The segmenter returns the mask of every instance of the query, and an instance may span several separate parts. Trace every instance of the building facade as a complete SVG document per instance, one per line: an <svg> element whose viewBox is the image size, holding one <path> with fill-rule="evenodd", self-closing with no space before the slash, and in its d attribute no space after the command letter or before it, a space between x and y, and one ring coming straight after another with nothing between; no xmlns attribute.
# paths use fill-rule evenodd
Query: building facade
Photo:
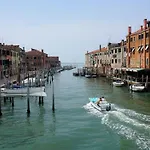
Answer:
<svg viewBox="0 0 150 150"><path fill-rule="evenodd" d="M115 71L116 70L126 67L126 54L127 56L126 51L126 43L123 39L121 42L117 43L108 43L107 59L107 63L108 61L111 66L111 72L114 73Z"/></svg>
<svg viewBox="0 0 150 150"><path fill-rule="evenodd" d="M60 63L61 64L59 60L59 57L57 56L48 56L48 54L44 53L44 52L43 48L40 52L40 50L33 49L33 47L30 51L26 52L26 56L27 64L28 71L34 71L44 69L49 69L55 67L60 67Z"/></svg>
<svg viewBox="0 0 150 150"><path fill-rule="evenodd" d="M146 19L144 19L144 25L141 25L140 29L138 31L132 32L131 26L128 27L128 35L126 36L127 48L127 67L130 68L150 68L150 21L149 21Z"/></svg>

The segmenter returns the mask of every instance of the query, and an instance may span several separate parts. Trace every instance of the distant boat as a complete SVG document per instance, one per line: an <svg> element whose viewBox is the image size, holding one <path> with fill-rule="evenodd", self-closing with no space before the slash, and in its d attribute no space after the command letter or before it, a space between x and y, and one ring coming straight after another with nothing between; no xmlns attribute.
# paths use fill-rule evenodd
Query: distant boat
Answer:
<svg viewBox="0 0 150 150"><path fill-rule="evenodd" d="M88 78L92 78L92 75L90 74L85 74L85 77Z"/></svg>
<svg viewBox="0 0 150 150"><path fill-rule="evenodd" d="M73 75L74 76L79 76L79 73L78 72L74 72Z"/></svg>
<svg viewBox="0 0 150 150"><path fill-rule="evenodd" d="M88 78L96 78L97 76L97 74L85 74L85 77Z"/></svg>
<svg viewBox="0 0 150 150"><path fill-rule="evenodd" d="M97 76L97 74L92 74L92 78L96 78Z"/></svg>

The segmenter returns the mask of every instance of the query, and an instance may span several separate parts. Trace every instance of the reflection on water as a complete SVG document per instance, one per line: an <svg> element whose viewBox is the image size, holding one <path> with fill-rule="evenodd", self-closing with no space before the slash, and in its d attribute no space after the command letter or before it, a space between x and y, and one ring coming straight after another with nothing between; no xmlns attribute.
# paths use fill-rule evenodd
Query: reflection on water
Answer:
<svg viewBox="0 0 150 150"><path fill-rule="evenodd" d="M132 110L121 108L116 105L115 106L116 111L110 111L106 113L104 113L100 112L92 107L90 103L89 103L84 106L85 110L86 108L91 114L95 115L101 119L101 123L104 124L110 128L118 134L121 135L129 140L131 140L135 142L140 149L146 149L146 150L150 149L150 115L146 115L138 113Z"/></svg>
<svg viewBox="0 0 150 150"><path fill-rule="evenodd" d="M55 89L55 102L56 110L54 114L52 111L52 88L48 84L46 88L47 96L44 100L44 105L39 106L37 98L30 98L30 103L31 111L30 116L27 116L27 101L25 98L19 99L15 98L15 105L13 110L9 101L4 105L2 102L2 109L3 115L0 119L0 149L11 150L35 149L37 150L48 149L59 150L61 146L61 150L72 149L85 150L113 149L118 150L122 149L135 150L140 149L145 150L150 148L150 109L149 93L137 93L131 92L125 87L119 88L112 86L111 82L102 77L98 78L90 79L82 77L75 77L71 74L75 71L65 71L55 75L54 79ZM104 114L92 108L89 104L89 97L99 97L104 96L108 102L112 103L115 108L115 111L109 112Z"/></svg>

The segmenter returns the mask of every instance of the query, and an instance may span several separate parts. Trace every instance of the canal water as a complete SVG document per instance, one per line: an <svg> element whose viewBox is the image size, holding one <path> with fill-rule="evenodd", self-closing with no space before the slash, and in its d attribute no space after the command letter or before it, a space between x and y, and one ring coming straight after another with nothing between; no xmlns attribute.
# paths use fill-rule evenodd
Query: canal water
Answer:
<svg viewBox="0 0 150 150"><path fill-rule="evenodd" d="M150 93L132 93L125 87L119 88L113 87L109 81L102 77L90 79L83 77L75 77L71 74L76 70L64 71L54 76L55 105L56 109L55 113L52 113L52 88L49 83L46 88L47 96L44 100L44 106L38 106L38 100L35 98L30 99L31 109L30 117L27 117L26 110L27 103L25 98L15 99L15 105L13 110L9 102L6 104L2 104L2 109L3 115L0 119L0 150L50 150L108 150L112 149L117 150L149 150L150 148ZM88 98L91 97L99 97L104 96L113 106L116 110L103 113L100 112L91 107Z"/></svg>

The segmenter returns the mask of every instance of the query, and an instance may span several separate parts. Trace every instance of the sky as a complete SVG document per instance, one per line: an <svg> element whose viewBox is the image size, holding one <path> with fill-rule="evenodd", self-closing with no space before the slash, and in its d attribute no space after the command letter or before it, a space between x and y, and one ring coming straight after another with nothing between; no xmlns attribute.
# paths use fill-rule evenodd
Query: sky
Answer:
<svg viewBox="0 0 150 150"><path fill-rule="evenodd" d="M132 31L136 31L143 24L143 20L146 18L150 21L150 0L103 0L38 0L0 0L0 42L8 44L18 44L22 47L25 47L26 51L28 51L32 48L40 50L41 49L50 56L59 56L60 61L63 63L67 62L72 63L85 63L85 53L88 51L92 51L98 49L100 44L102 47L107 46L108 42L119 42L126 37L128 30L128 26L132 26Z"/></svg>

